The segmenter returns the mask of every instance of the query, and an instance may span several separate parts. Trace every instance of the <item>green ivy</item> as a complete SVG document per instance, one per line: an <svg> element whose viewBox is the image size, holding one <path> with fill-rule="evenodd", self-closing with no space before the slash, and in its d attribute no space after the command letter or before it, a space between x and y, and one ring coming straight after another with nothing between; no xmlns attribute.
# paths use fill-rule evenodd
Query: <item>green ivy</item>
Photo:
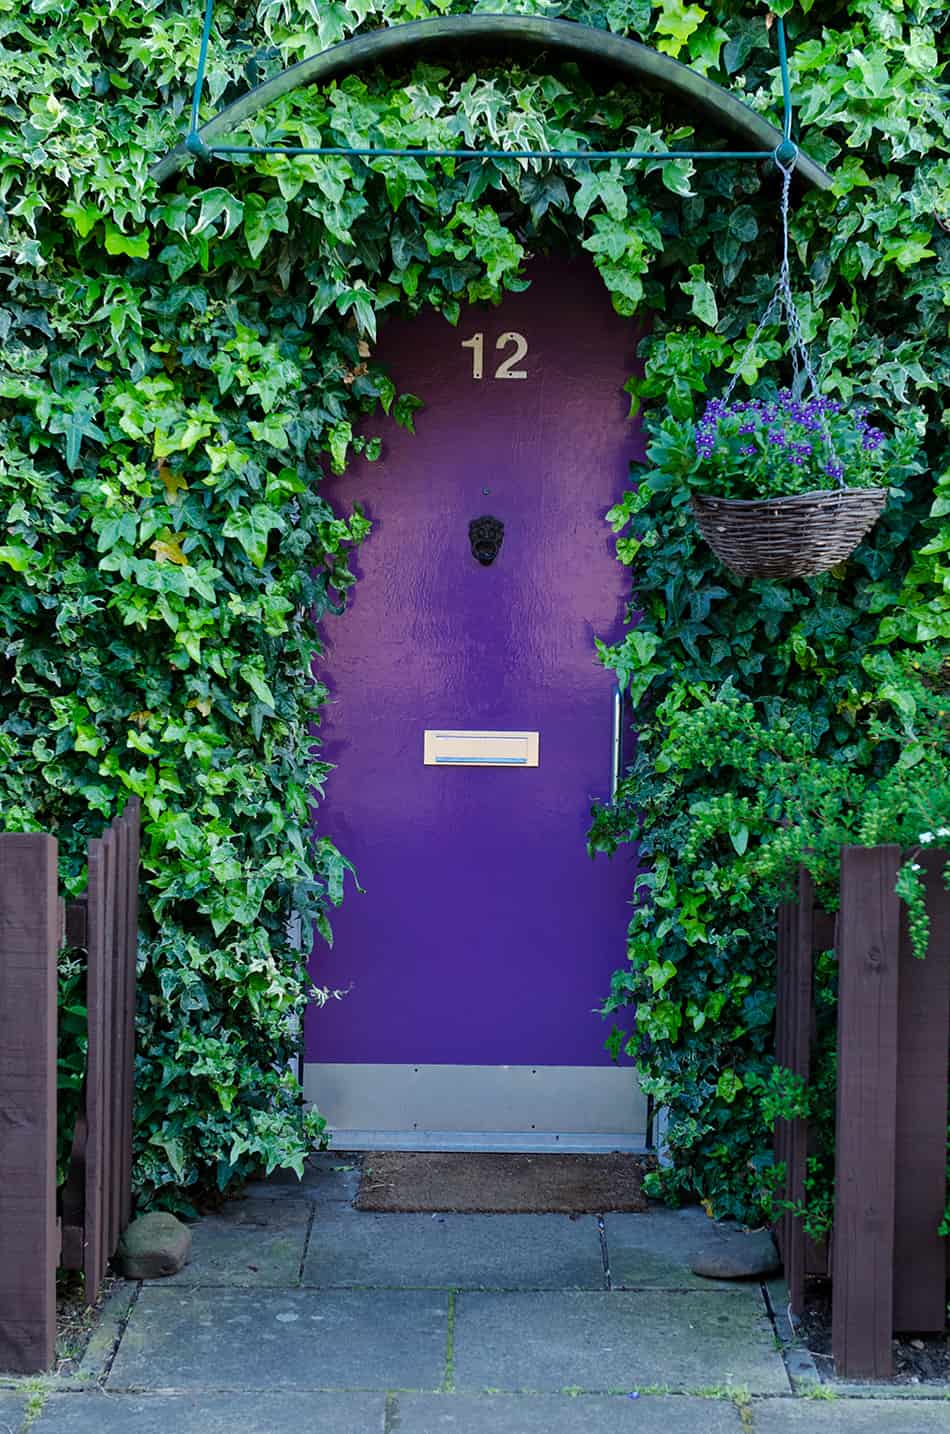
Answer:
<svg viewBox="0 0 950 1434"><path fill-rule="evenodd" d="M332 775L312 750L325 690L310 675L317 620L330 622L353 578L348 559L369 528L359 511L342 517L319 495L322 475L343 470L354 450L378 456L365 416L386 409L409 427L423 396L399 395L371 352L387 315L436 309L454 323L464 307L520 289L532 253L586 251L622 313L653 317L633 395L656 443L665 412L686 418L736 364L773 282L777 191L774 176L752 164L723 165L310 159L195 165L159 191L145 173L182 136L199 46L202 8L190 0L64 0L31 8L0 0L0 60L5 85L0 172L0 564L8 576L0 593L0 807L4 828L47 827L60 836L66 885L81 888L83 847L133 792L142 798L144 883L136 1087L136 1182L142 1201L184 1202L209 1185L224 1189L259 1165L297 1167L322 1130L290 1073L302 1008L313 993L287 925L292 911L328 938L348 872L345 856L312 830L312 797ZM822 340L827 391L863 399L928 453L928 472L901 471L888 513L853 562L825 579L788 586L736 582L698 542L685 508L652 477L612 515L644 614L620 647L602 651L642 709L643 743L625 788L629 813L646 812L642 838L650 885L614 995L651 1012L641 1061L657 1096L673 1108L674 1189L699 1191L718 1210L745 1214L759 1202L768 1136L748 1075L768 1073L772 1010L770 909L737 909L686 855L694 802L727 795L706 762L662 771L663 713L698 711L727 681L762 723L779 714L828 764L884 772L861 729L868 653L943 644L950 635L950 467L940 393L948 372L950 162L942 70L947 20L937 3L850 0L786 15L805 145L836 174L831 193L801 192L793 221L794 265L806 338ZM577 69L428 65L290 93L249 123L255 143L453 145L482 139L516 148L649 147L706 139L655 98L599 89ZM494 0L479 8L562 15L633 35L691 64L776 120L781 93L766 6L637 0ZM255 8L218 3L207 78L205 113L277 69L360 30L472 7L449 0L262 0ZM782 345L773 331L742 369L745 382L773 376ZM608 844L634 834L618 813L598 816L593 840Z"/></svg>

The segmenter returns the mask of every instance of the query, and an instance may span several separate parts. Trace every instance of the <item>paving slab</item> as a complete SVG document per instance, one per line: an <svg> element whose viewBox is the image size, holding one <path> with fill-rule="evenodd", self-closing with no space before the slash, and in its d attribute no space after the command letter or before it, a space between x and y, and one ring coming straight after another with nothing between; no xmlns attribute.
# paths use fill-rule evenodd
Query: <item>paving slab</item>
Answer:
<svg viewBox="0 0 950 1434"><path fill-rule="evenodd" d="M314 1219L302 1280L305 1286L329 1287L364 1286L400 1288L539 1289L605 1289L601 1244L596 1217L548 1215L379 1214L321 1208Z"/></svg>
<svg viewBox="0 0 950 1434"><path fill-rule="evenodd" d="M272 1199L238 1199L230 1201L219 1212L206 1216L192 1224L192 1260L174 1275L147 1283L161 1285L219 1285L287 1287L297 1285L314 1207L311 1202L298 1196Z"/></svg>
<svg viewBox="0 0 950 1434"><path fill-rule="evenodd" d="M446 1342L448 1297L432 1291L285 1291L191 1288L148 1285L143 1288L122 1339L106 1384L113 1390L265 1390L348 1389L355 1390L436 1389L442 1386Z"/></svg>
<svg viewBox="0 0 950 1434"><path fill-rule="evenodd" d="M344 1152L321 1152L308 1158L305 1164L303 1180L299 1179L293 1171L279 1170L264 1179L248 1183L242 1192L249 1198L264 1198L303 1197L320 1204L351 1203L358 1193L361 1175L362 1159L361 1155Z"/></svg>
<svg viewBox="0 0 950 1434"><path fill-rule="evenodd" d="M753 1401L752 1428L755 1434L947 1434L950 1429L950 1402L943 1400L898 1399L890 1400L839 1397L831 1399L812 1399Z"/></svg>
<svg viewBox="0 0 950 1434"><path fill-rule="evenodd" d="M643 1214L608 1214L604 1217L607 1248L613 1288L724 1289L732 1287L733 1282L707 1279L693 1273L690 1267L691 1256L714 1238L719 1227L697 1205L676 1210L653 1205Z"/></svg>
<svg viewBox="0 0 950 1434"><path fill-rule="evenodd" d="M18 1393L0 1389L0 1434L19 1434L23 1422L26 1399Z"/></svg>
<svg viewBox="0 0 950 1434"><path fill-rule="evenodd" d="M282 1429L298 1434L383 1434L385 1423L385 1399L384 1395L347 1394L256 1394L252 1396L204 1392L190 1395L125 1395L100 1392L50 1396L37 1420L30 1427L30 1434L236 1434L273 1434Z"/></svg>
<svg viewBox="0 0 950 1434"><path fill-rule="evenodd" d="M697 1399L686 1396L640 1396L634 1400L627 1394L613 1396L501 1395L445 1395L398 1395L394 1402L395 1419L392 1425L401 1434L596 1434L596 1430L609 1434L741 1434L742 1424L737 1407L728 1400Z"/></svg>
<svg viewBox="0 0 950 1434"><path fill-rule="evenodd" d="M457 1298L454 1346L455 1382L460 1391L493 1390L619 1392L660 1387L688 1391L736 1387L759 1393L789 1393L790 1387L761 1296L750 1289L722 1292L664 1292L461 1293Z"/></svg>

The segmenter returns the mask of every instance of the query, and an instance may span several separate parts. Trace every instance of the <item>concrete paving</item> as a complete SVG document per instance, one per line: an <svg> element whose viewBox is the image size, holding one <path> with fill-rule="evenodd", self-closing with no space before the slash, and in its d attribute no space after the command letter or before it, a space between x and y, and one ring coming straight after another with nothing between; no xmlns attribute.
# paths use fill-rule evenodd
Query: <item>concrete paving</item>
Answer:
<svg viewBox="0 0 950 1434"><path fill-rule="evenodd" d="M400 1395L395 1402L398 1434L602 1434L690 1434L744 1434L741 1417L736 1404L721 1400L643 1396L632 1399L629 1394L610 1397L585 1396L563 1397L546 1395L530 1396Z"/></svg>
<svg viewBox="0 0 950 1434"><path fill-rule="evenodd" d="M313 1204L305 1199L287 1198L232 1201L221 1212L204 1218L192 1227L192 1258L176 1275L149 1282L158 1286L185 1285L225 1285L277 1287L292 1286L298 1284L314 1210Z"/></svg>
<svg viewBox="0 0 950 1434"><path fill-rule="evenodd" d="M612 1287L616 1289L671 1288L702 1289L719 1288L725 1290L736 1287L731 1281L713 1281L693 1274L684 1255L702 1247L709 1242L712 1223L699 1206L675 1210L655 1205L646 1215L609 1213L604 1218L605 1232Z"/></svg>
<svg viewBox="0 0 950 1434"><path fill-rule="evenodd" d="M136 1304L106 1382L106 1388L158 1389L281 1390L440 1388L443 1381L447 1332L448 1296L436 1291L341 1291L148 1288Z"/></svg>
<svg viewBox="0 0 950 1434"><path fill-rule="evenodd" d="M97 1392L50 1396L36 1421L30 1427L30 1434L279 1434L385 1434L386 1396L350 1394L341 1399L327 1394L226 1394L207 1392L185 1395L129 1395Z"/></svg>
<svg viewBox="0 0 950 1434"><path fill-rule="evenodd" d="M754 1405L753 1427L756 1434L947 1434L950 1429L950 1401L937 1399L932 1400L849 1398L838 1397L828 1400L770 1401Z"/></svg>
<svg viewBox="0 0 950 1434"><path fill-rule="evenodd" d="M727 1294L655 1291L536 1294L459 1294L455 1326L455 1378L459 1390L506 1390L618 1392L658 1387L687 1391L710 1385L762 1393L789 1393L790 1386L759 1291L742 1289Z"/></svg>
<svg viewBox="0 0 950 1434"><path fill-rule="evenodd" d="M689 1272L690 1256L714 1228L699 1209L604 1217L375 1215L354 1211L359 1161L335 1154L314 1158L302 1183L286 1173L248 1187L243 1197L193 1226L193 1262L173 1279L120 1286L106 1307L76 1375L28 1381L0 1380L0 1434L390 1434L942 1434L950 1434L950 1388L850 1387L844 1395L818 1383L807 1351L791 1349L781 1282L707 1282Z"/></svg>
<svg viewBox="0 0 950 1434"><path fill-rule="evenodd" d="M596 1217L552 1215L363 1214L344 1207L322 1207L315 1218L302 1276L303 1285L325 1287L520 1289L564 1290L569 1289L603 1290L605 1281L600 1233Z"/></svg>
<svg viewBox="0 0 950 1434"><path fill-rule="evenodd" d="M0 1390L0 1434L17 1434L24 1422L25 1398L19 1394L4 1390Z"/></svg>

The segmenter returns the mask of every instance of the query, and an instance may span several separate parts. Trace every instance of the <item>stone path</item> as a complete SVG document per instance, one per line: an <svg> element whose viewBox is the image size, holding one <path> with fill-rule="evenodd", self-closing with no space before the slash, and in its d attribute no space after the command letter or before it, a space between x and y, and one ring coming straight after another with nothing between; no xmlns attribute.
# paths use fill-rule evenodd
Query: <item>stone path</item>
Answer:
<svg viewBox="0 0 950 1434"><path fill-rule="evenodd" d="M704 1281L689 1272L689 1254L709 1237L711 1225L697 1209L595 1217L359 1214L352 1207L358 1174L340 1155L315 1158L302 1186L290 1176L267 1181L194 1227L193 1261L173 1279L121 1286L91 1342L77 1377L13 1382L0 1391L0 1434L321 1434L699 1434L950 1434L950 1398L828 1398L805 1354L783 1351L782 1289Z"/></svg>

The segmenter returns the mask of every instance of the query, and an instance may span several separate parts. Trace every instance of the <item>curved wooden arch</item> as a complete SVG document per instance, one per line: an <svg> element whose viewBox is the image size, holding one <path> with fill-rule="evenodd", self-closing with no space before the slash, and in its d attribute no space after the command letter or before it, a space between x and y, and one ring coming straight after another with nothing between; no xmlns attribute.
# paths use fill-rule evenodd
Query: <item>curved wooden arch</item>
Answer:
<svg viewBox="0 0 950 1434"><path fill-rule="evenodd" d="M222 143L262 107L301 86L327 83L378 65L407 64L432 54L493 53L507 58L548 54L558 61L571 61L608 73L632 86L671 94L688 104L688 114L705 120L755 149L773 150L784 141L781 131L723 88L679 62L636 41L575 22L526 16L473 14L410 22L360 35L287 68L223 108L197 132L206 146ZM191 156L183 141L153 167L150 174L161 182L182 168ZM822 167L800 153L796 172L815 186L828 189L832 179Z"/></svg>

